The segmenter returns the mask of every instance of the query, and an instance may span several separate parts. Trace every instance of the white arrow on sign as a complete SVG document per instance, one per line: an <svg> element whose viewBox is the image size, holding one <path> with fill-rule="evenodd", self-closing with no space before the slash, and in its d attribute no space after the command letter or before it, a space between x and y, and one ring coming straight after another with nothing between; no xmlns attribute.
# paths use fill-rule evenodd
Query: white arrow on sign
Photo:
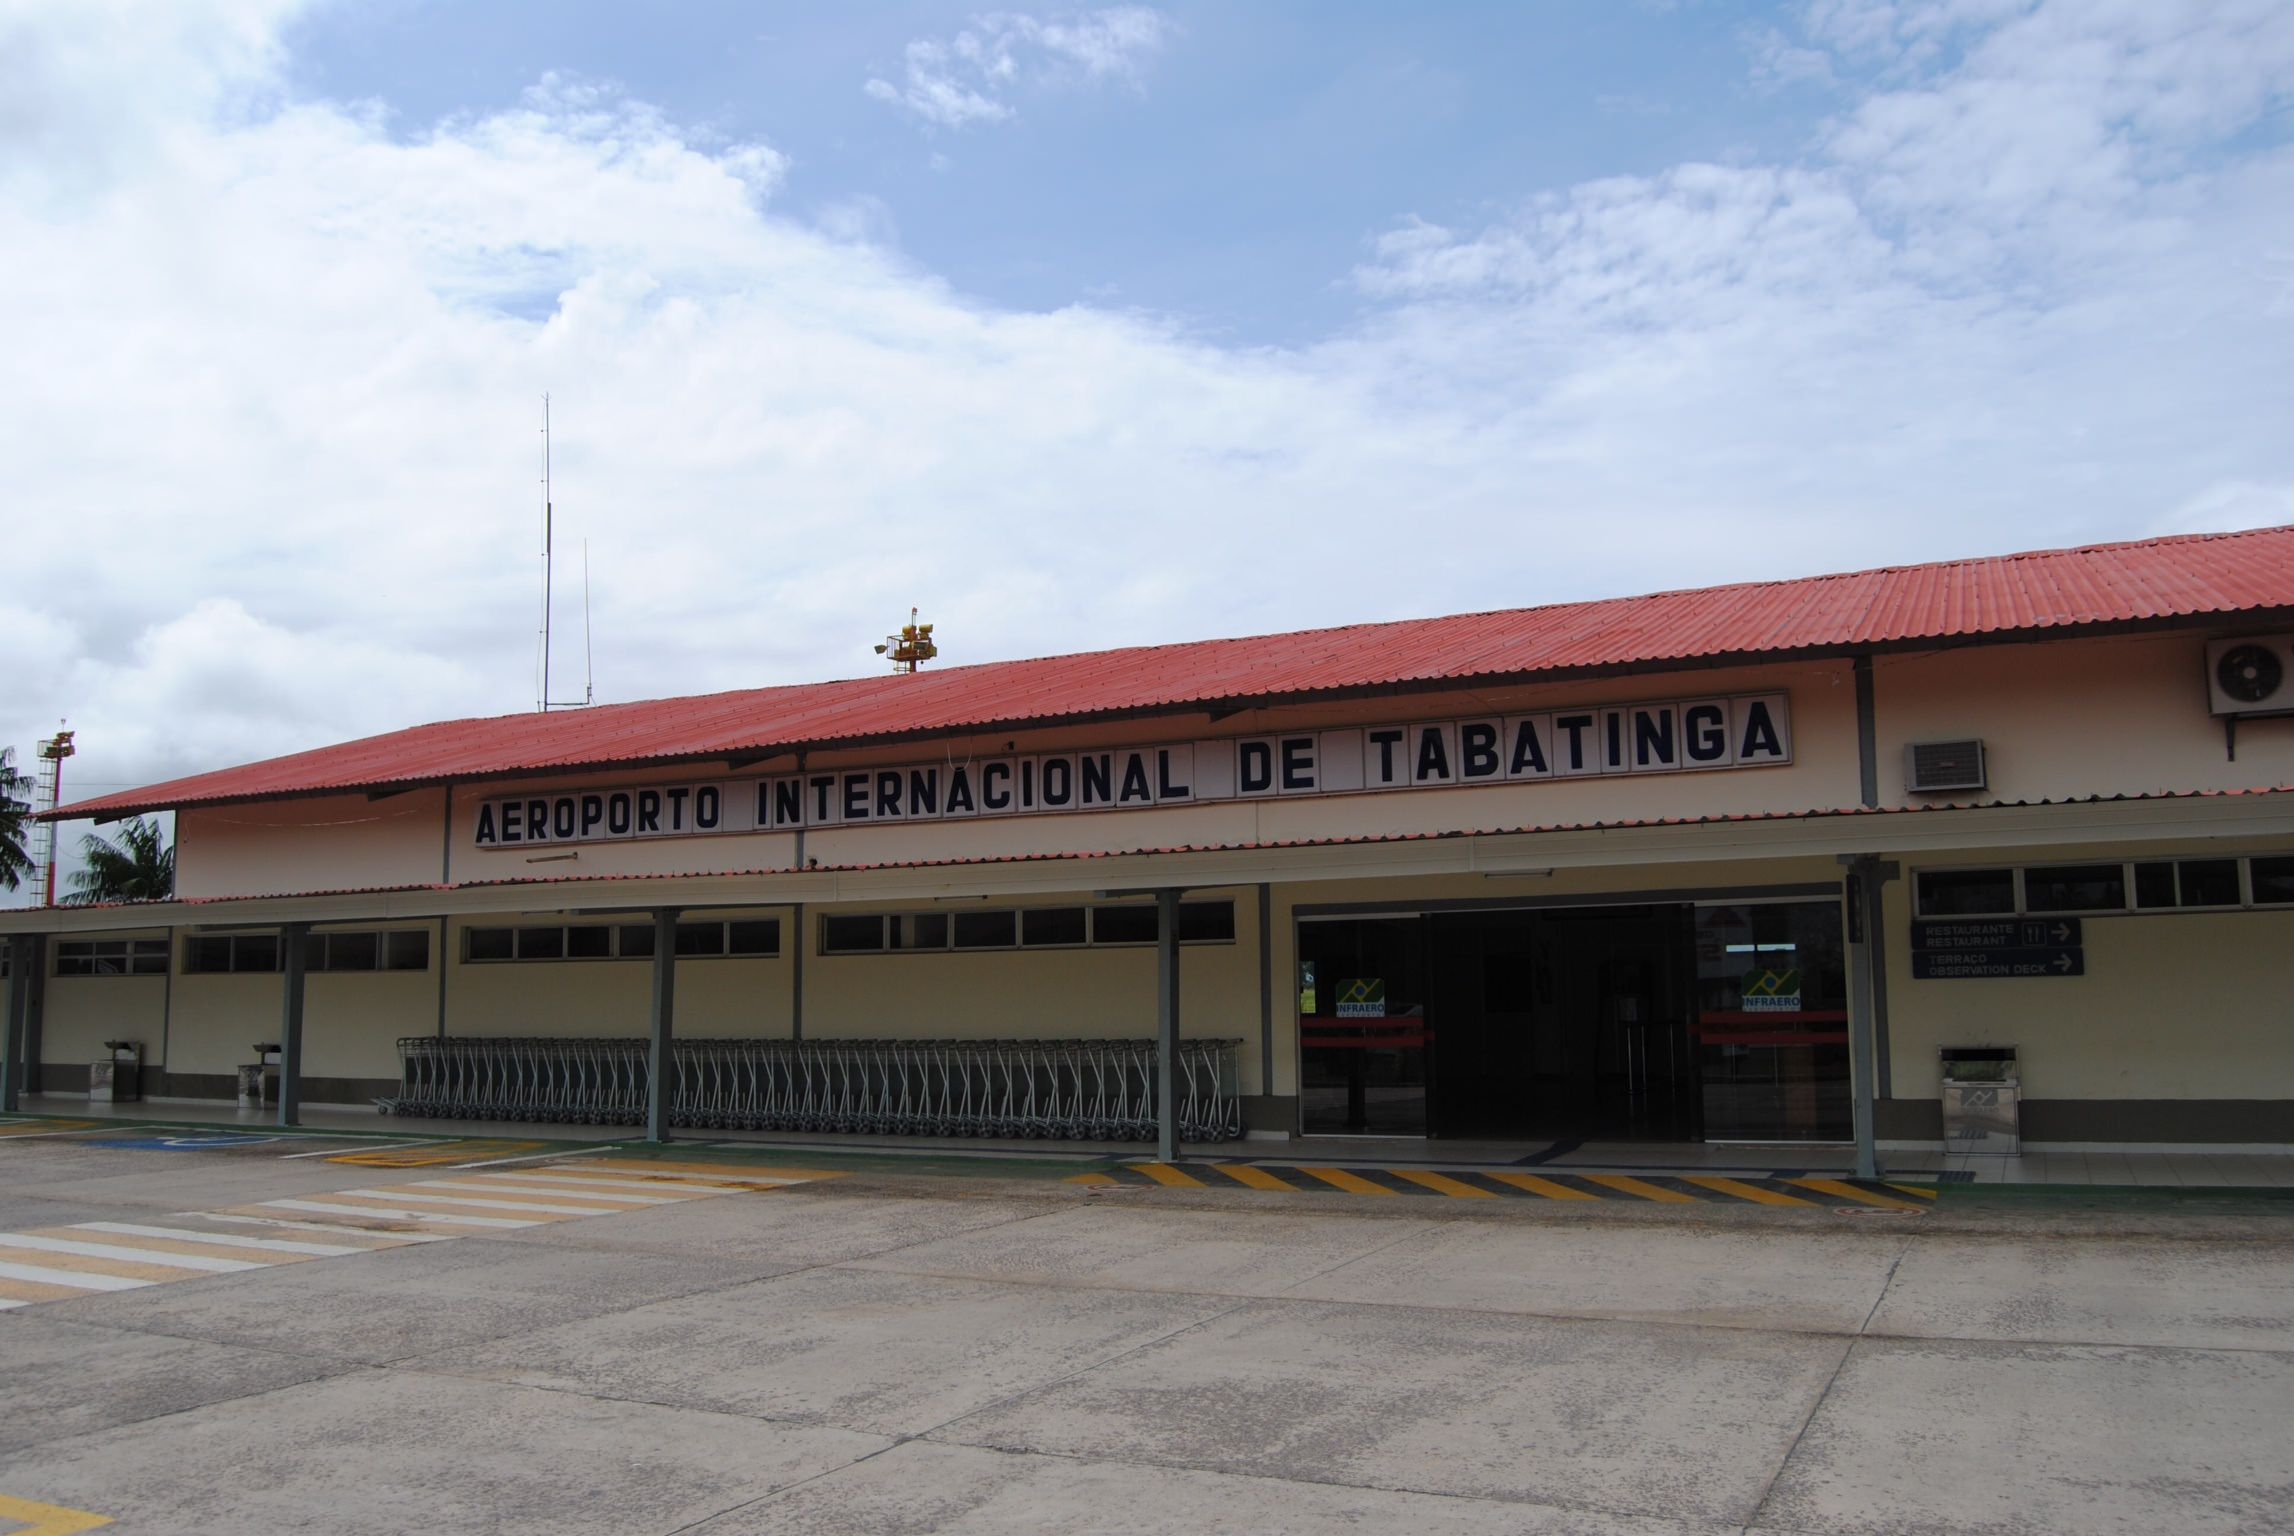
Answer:
<svg viewBox="0 0 2294 1536"><path fill-rule="evenodd" d="M2054 927L2054 935L2059 943L2069 943L2071 931L2067 923L2059 921Z"/></svg>
<svg viewBox="0 0 2294 1536"><path fill-rule="evenodd" d="M2066 953L2057 957L2053 963L2054 967L2062 972L2067 973L2073 968L2074 962L2072 957Z"/></svg>

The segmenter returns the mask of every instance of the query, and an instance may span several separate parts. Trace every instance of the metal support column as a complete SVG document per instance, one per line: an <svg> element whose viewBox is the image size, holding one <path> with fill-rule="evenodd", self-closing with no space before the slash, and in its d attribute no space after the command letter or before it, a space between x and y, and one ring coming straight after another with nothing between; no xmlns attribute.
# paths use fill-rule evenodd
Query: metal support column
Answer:
<svg viewBox="0 0 2294 1536"><path fill-rule="evenodd" d="M4 1020L0 1020L0 1112L14 1113L20 1109L20 1078L23 1024L28 992L27 977L30 967L31 947L29 937L18 935L8 939L10 964L7 1004Z"/></svg>
<svg viewBox="0 0 2294 1536"><path fill-rule="evenodd" d="M1885 941L1881 902L1883 884L1897 875L1899 866L1870 855L1842 855L1839 860L1847 869L1849 1019L1852 1114L1857 1177L1876 1178L1879 1174L1876 1141L1877 1013L1883 999L1879 953Z"/></svg>
<svg viewBox="0 0 2294 1536"><path fill-rule="evenodd" d="M1879 808L1878 737L1875 672L1871 656L1858 654L1852 661L1858 729L1860 803L1867 809ZM1873 1031L1877 1097L1883 1099L1892 1096L1892 1058L1883 942L1874 946L1872 957L1873 979ZM1880 904L1875 900L1871 909L1876 933L1885 933Z"/></svg>
<svg viewBox="0 0 2294 1536"><path fill-rule="evenodd" d="M1260 1093L1270 1097L1274 1094L1274 1021L1272 951L1271 885L1262 881L1257 888L1258 947L1260 1020Z"/></svg>
<svg viewBox="0 0 2294 1536"><path fill-rule="evenodd" d="M43 934L32 938L32 961L26 981L26 1007L21 1042L22 1062L18 1072L21 1093L39 1094L44 1092L44 1028L46 983L49 966L47 935Z"/></svg>
<svg viewBox="0 0 2294 1536"><path fill-rule="evenodd" d="M806 949L805 905L800 902L793 905L790 937L792 966L791 1021L791 1039L801 1041L803 1037L804 1003L804 965Z"/></svg>
<svg viewBox="0 0 2294 1536"><path fill-rule="evenodd" d="M647 1139L657 1143L669 1142L673 1086L671 1082L676 938L678 908L660 908L654 912L655 943L647 1090Z"/></svg>
<svg viewBox="0 0 2294 1536"><path fill-rule="evenodd" d="M1178 1123L1176 1061L1179 1045L1179 951L1177 929L1180 892L1175 888L1157 891L1158 921L1158 1016L1156 1080L1158 1159L1166 1163L1176 1160L1178 1153Z"/></svg>
<svg viewBox="0 0 2294 1536"><path fill-rule="evenodd" d="M309 925L305 923L288 923L280 931L283 968L283 1008L281 1032L277 1122L282 1128L299 1125L305 997L306 954Z"/></svg>

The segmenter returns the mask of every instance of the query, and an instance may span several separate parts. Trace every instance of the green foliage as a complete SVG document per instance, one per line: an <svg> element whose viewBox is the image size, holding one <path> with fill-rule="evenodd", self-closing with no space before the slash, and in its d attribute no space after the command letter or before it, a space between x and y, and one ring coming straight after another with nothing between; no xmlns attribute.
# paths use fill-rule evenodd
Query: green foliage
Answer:
<svg viewBox="0 0 2294 1536"><path fill-rule="evenodd" d="M15 768L12 747L0 747L0 888L19 889L23 876L31 872L31 861L24 843L25 825L30 813L34 780Z"/></svg>
<svg viewBox="0 0 2294 1536"><path fill-rule="evenodd" d="M158 823L138 817L123 824L115 841L91 833L82 839L81 856L84 867L71 876L72 891L62 899L73 905L165 900L173 895L175 849L164 840Z"/></svg>

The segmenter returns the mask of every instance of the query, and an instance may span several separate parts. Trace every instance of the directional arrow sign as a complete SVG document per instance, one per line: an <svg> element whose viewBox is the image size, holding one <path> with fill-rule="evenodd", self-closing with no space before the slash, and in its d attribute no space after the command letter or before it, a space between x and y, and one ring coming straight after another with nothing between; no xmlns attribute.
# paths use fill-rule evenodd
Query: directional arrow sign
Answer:
<svg viewBox="0 0 2294 1536"><path fill-rule="evenodd" d="M1912 956L1914 979L2062 978L2085 974L2083 949L2075 947L2050 948L2008 947L1988 950L1916 950Z"/></svg>
<svg viewBox="0 0 2294 1536"><path fill-rule="evenodd" d="M2002 918L1915 922L1912 926L1912 942L1914 950L1991 951L2004 949L2077 948L2083 941L2083 920L2076 918Z"/></svg>

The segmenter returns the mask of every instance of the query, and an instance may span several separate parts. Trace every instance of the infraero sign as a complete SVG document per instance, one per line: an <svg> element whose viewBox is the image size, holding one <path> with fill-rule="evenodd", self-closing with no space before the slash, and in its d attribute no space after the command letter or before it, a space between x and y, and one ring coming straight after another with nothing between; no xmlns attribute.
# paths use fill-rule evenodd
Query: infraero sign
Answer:
<svg viewBox="0 0 2294 1536"><path fill-rule="evenodd" d="M1128 811L1254 799L1462 788L1591 777L1695 772L1788 765L1793 749L1788 695L1770 693L1560 710L1539 714L1311 731L1031 755L949 758L933 763L854 767L779 776L588 789L488 798L476 807L474 843L490 850L625 840L1045 814Z"/></svg>

